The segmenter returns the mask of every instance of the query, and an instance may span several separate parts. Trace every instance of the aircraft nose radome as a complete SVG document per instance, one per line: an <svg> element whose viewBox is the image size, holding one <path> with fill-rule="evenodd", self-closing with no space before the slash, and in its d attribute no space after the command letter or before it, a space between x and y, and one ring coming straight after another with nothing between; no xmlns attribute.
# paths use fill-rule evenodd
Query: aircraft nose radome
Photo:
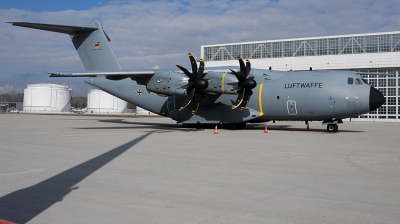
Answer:
<svg viewBox="0 0 400 224"><path fill-rule="evenodd" d="M370 88L370 92L369 103L370 111L376 110L378 108L385 103L385 98L381 92L373 87Z"/></svg>

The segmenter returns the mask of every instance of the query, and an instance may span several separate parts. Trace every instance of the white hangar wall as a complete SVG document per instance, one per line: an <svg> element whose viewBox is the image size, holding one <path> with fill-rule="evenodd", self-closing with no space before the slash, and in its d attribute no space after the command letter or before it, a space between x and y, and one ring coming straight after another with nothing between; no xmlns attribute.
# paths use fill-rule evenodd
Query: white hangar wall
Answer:
<svg viewBox="0 0 400 224"><path fill-rule="evenodd" d="M295 70L309 70L310 66L314 70L339 69L351 70L360 69L368 69L395 68L400 67L400 52L392 52L388 53L375 53L369 54L347 55L337 55L319 56L297 57L275 58L253 59L249 59L251 63L252 68L267 69L270 67L274 70L290 71L290 69ZM239 66L238 60L226 60L224 61L206 61L205 63L206 67L233 66Z"/></svg>
<svg viewBox="0 0 400 224"><path fill-rule="evenodd" d="M119 114L125 112L127 107L127 102L103 91L98 89L91 89L87 96L88 103L87 101L88 113L99 114Z"/></svg>
<svg viewBox="0 0 400 224"><path fill-rule="evenodd" d="M26 89L24 91L23 111L27 113L32 112L36 113L41 112L47 113L60 112L64 112L69 111L70 107L71 90L68 86L48 83L43 83L41 84L28 84Z"/></svg>
<svg viewBox="0 0 400 224"><path fill-rule="evenodd" d="M400 64L400 31L395 32L375 33L349 35L333 36L263 41L209 45L201 45L201 56L205 62L205 67L234 66L238 68L239 64L235 56L239 55L244 59L250 59L252 68L281 70L285 71L294 70L309 70L311 66L313 70L322 70L331 69L352 70L369 74L361 74L361 76L385 95L385 104L376 110L358 117L354 120L373 121L400 121L400 76L399 72ZM371 73L385 73L390 75L384 76L370 74Z"/></svg>

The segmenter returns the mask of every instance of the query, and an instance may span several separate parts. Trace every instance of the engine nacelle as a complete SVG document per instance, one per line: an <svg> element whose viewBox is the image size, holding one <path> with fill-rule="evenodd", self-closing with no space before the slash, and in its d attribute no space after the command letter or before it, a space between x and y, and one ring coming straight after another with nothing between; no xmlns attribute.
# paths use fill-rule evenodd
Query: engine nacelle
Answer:
<svg viewBox="0 0 400 224"><path fill-rule="evenodd" d="M156 72L149 81L146 86L147 90L158 94L170 96L173 95L183 96L186 95L186 89L181 87L187 84L189 79L185 74L176 72Z"/></svg>
<svg viewBox="0 0 400 224"><path fill-rule="evenodd" d="M237 92L233 89L237 87L238 87L238 80L236 76L234 74L226 72L208 72L204 79L208 80L208 86L205 90L205 91L220 94L237 94Z"/></svg>
<svg viewBox="0 0 400 224"><path fill-rule="evenodd" d="M189 77L182 73L176 72L156 72L152 77L147 84L147 90L151 92L162 95L170 96L174 95L181 96L187 96L186 88L181 88L188 83ZM237 93L235 89L238 85L238 79L234 74L226 72L208 72L204 78L208 83L208 87L203 90L210 93L223 94L229 94L236 95Z"/></svg>

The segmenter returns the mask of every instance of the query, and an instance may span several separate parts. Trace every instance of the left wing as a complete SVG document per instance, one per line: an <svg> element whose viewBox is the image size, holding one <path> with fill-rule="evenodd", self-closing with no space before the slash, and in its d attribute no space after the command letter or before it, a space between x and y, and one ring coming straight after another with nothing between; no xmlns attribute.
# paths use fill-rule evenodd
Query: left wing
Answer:
<svg viewBox="0 0 400 224"><path fill-rule="evenodd" d="M137 76L141 77L146 76L151 76L155 74L155 72L153 71L88 71L84 72L50 72L50 77L87 77L106 76L125 77L133 77Z"/></svg>

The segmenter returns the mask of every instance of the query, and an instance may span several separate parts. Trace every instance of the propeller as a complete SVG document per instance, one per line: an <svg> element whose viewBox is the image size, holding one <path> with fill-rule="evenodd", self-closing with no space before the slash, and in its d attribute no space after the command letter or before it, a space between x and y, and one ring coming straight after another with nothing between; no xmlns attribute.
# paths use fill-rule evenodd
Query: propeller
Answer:
<svg viewBox="0 0 400 224"><path fill-rule="evenodd" d="M187 85L180 87L186 89L187 95L183 104L179 109L179 111L183 110L187 106L193 101L192 115L193 114L197 111L197 110L199 106L200 98L204 100L208 99L207 98L206 92L204 91L208 86L208 81L204 79L205 74L203 74L204 70L204 63L203 59L200 58L200 66L197 70L197 64L195 59L193 55L189 52L188 51L188 55L191 61L192 73L190 72L185 68L179 65L175 65L184 72L189 78L188 84L185 84Z"/></svg>
<svg viewBox="0 0 400 224"><path fill-rule="evenodd" d="M240 67L240 74L234 70L230 69L235 76L237 77L238 81L238 87L234 89L238 92L238 97L234 104L232 105L231 109L234 109L241 105L241 110L243 110L246 106L250 97L253 93L252 89L256 87L257 85L256 81L254 81L254 77L250 76L249 76L251 68L250 60L246 59L246 66L244 63L241 57L237 56L238 61L239 59Z"/></svg>

